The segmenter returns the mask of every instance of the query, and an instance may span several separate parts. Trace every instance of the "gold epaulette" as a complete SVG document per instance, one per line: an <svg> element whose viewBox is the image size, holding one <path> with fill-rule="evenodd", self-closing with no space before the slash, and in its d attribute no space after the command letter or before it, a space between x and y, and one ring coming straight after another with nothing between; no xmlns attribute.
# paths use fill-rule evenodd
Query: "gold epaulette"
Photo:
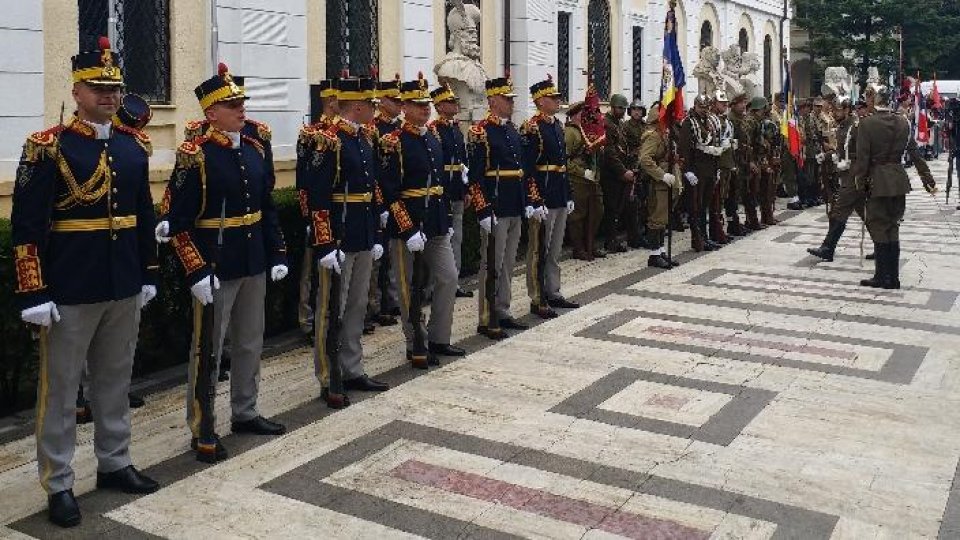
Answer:
<svg viewBox="0 0 960 540"><path fill-rule="evenodd" d="M257 132L257 136L263 141L269 143L272 138L272 132L268 125L264 123L249 119L245 121L251 125L255 127Z"/></svg>
<svg viewBox="0 0 960 540"><path fill-rule="evenodd" d="M114 126L117 130L132 136L135 140L144 150L148 156L152 156L152 144L149 135L142 131L122 124Z"/></svg>
<svg viewBox="0 0 960 540"><path fill-rule="evenodd" d="M43 131L33 133L27 137L24 147L24 160L28 162L37 162L45 156L51 157L55 155L60 133L64 130L65 126L59 125Z"/></svg>
<svg viewBox="0 0 960 540"><path fill-rule="evenodd" d="M312 138L314 142L313 146L314 146L316 152L335 151L339 150L341 143L340 139L336 133L336 126L333 126L327 130L319 129L314 132Z"/></svg>
<svg viewBox="0 0 960 540"><path fill-rule="evenodd" d="M539 136L539 124L538 126L539 117L540 116L536 115L529 119L522 124L520 130L520 135L535 135Z"/></svg>
<svg viewBox="0 0 960 540"><path fill-rule="evenodd" d="M195 120L193 121L188 121L184 129L184 139L189 141L201 136L203 136L209 124L206 120Z"/></svg>
<svg viewBox="0 0 960 540"><path fill-rule="evenodd" d="M379 143L380 149L383 154L387 154L397 152L400 147L400 129L386 134L381 137Z"/></svg>
<svg viewBox="0 0 960 540"><path fill-rule="evenodd" d="M192 140L183 141L177 149L176 156L176 167L186 169L199 167L203 162L204 157L201 145L207 140L206 137L198 137Z"/></svg>
<svg viewBox="0 0 960 540"><path fill-rule="evenodd" d="M486 144L487 140L487 135L485 127L486 123L484 120L471 126L468 132L468 141L473 144L477 144L479 143Z"/></svg>

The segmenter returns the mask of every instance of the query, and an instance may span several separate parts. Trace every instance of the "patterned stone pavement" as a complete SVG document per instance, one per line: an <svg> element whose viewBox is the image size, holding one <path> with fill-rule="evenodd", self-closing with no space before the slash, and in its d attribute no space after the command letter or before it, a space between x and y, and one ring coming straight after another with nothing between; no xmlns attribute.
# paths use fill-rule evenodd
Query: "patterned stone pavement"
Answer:
<svg viewBox="0 0 960 540"><path fill-rule="evenodd" d="M354 406L333 415L319 403L307 349L298 349L264 362L261 412L287 423L291 433L275 440L229 435L224 439L234 456L213 468L193 461L182 419L182 386L148 396L148 406L134 412L134 461L165 484L160 493L138 497L95 491L91 427L81 426L75 464L84 524L67 532L53 529L43 518L44 497L36 481L32 435L0 445L0 537L141 537L550 538L960 538L960 333L959 212L918 190L910 195L903 233L902 291L872 291L856 285L873 267L860 261L860 224L852 220L834 264L819 263L804 251L821 240L826 228L822 209L783 214L787 221L708 255L681 254L684 265L668 273L646 269L644 251L587 263L567 260L563 265L565 292L586 305L495 345L473 335L476 302L462 299L457 306L455 336L472 354L423 375L404 366L398 329L380 329L365 341L369 370L397 386L380 396L357 394ZM526 308L522 278L513 279L517 316ZM945 162L931 164L936 176L945 178ZM225 414L227 385L220 387L220 411Z"/></svg>

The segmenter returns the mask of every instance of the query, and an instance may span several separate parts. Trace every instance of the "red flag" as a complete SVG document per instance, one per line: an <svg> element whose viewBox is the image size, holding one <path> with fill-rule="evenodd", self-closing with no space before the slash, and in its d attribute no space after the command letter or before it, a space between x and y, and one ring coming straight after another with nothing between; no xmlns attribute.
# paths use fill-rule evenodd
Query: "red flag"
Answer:
<svg viewBox="0 0 960 540"><path fill-rule="evenodd" d="M918 144L928 144L930 135L928 121L926 110L926 103L922 93L919 72L915 83L914 100L914 112L916 131L916 140Z"/></svg>
<svg viewBox="0 0 960 540"><path fill-rule="evenodd" d="M591 145L605 144L605 124L603 116L600 109L600 101L599 96L592 82L588 80L588 86L584 102L583 117L581 122L581 126Z"/></svg>
<svg viewBox="0 0 960 540"><path fill-rule="evenodd" d="M938 90L937 83L936 74L935 72L933 79L933 83L931 92L930 96L932 109L942 109L943 105L941 97Z"/></svg>

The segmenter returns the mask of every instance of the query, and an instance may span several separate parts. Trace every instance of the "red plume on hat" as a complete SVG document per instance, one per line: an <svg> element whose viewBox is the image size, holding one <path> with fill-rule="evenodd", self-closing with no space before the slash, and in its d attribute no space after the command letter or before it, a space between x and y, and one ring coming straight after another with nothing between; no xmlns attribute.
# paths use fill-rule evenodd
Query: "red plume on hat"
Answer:
<svg viewBox="0 0 960 540"><path fill-rule="evenodd" d="M221 62L218 65L218 74L221 78L229 72L228 66L225 63Z"/></svg>
<svg viewBox="0 0 960 540"><path fill-rule="evenodd" d="M371 64L370 69L370 77L374 80L378 80L379 76L379 71L377 67Z"/></svg>
<svg viewBox="0 0 960 540"><path fill-rule="evenodd" d="M104 36L101 36L98 40L98 45L101 50L109 50L111 47L111 45L108 37Z"/></svg>

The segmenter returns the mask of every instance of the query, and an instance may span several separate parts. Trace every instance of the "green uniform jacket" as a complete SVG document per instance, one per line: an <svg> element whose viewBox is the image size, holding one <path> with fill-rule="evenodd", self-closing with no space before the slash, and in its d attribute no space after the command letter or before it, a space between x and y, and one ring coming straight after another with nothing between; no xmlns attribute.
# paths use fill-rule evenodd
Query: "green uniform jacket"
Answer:
<svg viewBox="0 0 960 540"><path fill-rule="evenodd" d="M851 171L855 177L868 178L871 186L871 197L892 197L904 195L911 191L909 177L900 161L905 151L909 153L924 183L931 186L935 183L928 167L916 147L908 120L904 117L888 110L878 109L875 113L862 119L859 125L857 136L857 155Z"/></svg>
<svg viewBox="0 0 960 540"><path fill-rule="evenodd" d="M602 154L600 175L604 182L620 181L625 182L623 177L626 171L632 167L626 152L621 122L611 117L609 113L604 116L605 124L606 143Z"/></svg>
<svg viewBox="0 0 960 540"><path fill-rule="evenodd" d="M570 123L566 123L564 130L564 138L568 156L567 167L567 173L571 183L589 183L596 184L598 180L596 173L596 157L595 150L589 146L581 126ZM587 179L584 172L588 169L594 170L593 179Z"/></svg>
<svg viewBox="0 0 960 540"><path fill-rule="evenodd" d="M639 156L639 163L643 173L650 177L653 181L662 182L664 176L667 172L668 166L668 142L666 136L658 129L651 129L643 134L641 141Z"/></svg>

